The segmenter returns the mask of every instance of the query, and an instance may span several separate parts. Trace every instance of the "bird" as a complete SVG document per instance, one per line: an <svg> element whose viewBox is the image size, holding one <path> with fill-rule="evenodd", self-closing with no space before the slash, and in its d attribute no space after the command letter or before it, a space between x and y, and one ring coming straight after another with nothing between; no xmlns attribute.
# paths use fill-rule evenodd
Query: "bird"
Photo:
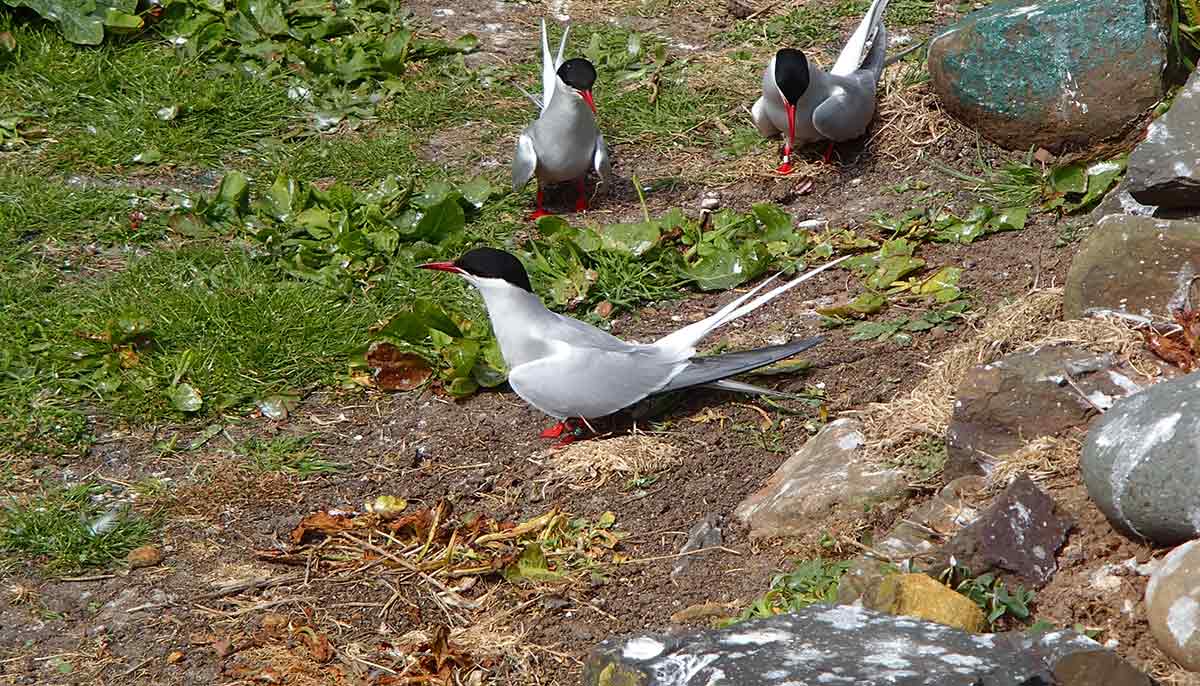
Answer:
<svg viewBox="0 0 1200 686"><path fill-rule="evenodd" d="M780 277L778 273L702 320L687 325L649 344L627 342L584 322L548 310L534 292L526 270L519 259L504 250L478 246L451 262L422 263L419 268L457 274L476 288L481 295L508 371L509 386L530 405L558 422L541 433L542 438L560 438L564 444L583 434L579 422L591 429L588 420L613 414L652 395L699 386L759 395L786 395L729 378L762 367L817 346L825 340L820 335L756 349L709 356L697 356L696 344L713 330L753 311L815 275L843 261L847 256L831 261L762 294L762 289Z"/></svg>
<svg viewBox="0 0 1200 686"><path fill-rule="evenodd" d="M824 160L829 163L835 143L854 139L863 135L875 114L877 85L886 63L886 30L882 21L888 0L874 0L828 73L809 61L802 51L790 48L779 49L764 70L762 94L751 108L751 118L762 135L769 139L786 132L783 160L777 170L781 175L792 172L791 157L794 144L829 140Z"/></svg>
<svg viewBox="0 0 1200 686"><path fill-rule="evenodd" d="M548 215L543 206L543 186L574 180L578 192L575 210L579 212L589 209L584 180L590 169L594 169L606 185L611 179L611 164L606 144L597 124L595 103L592 90L598 75L594 66L588 59L578 58L562 61L570 27L564 30L556 57L552 58L547 37L545 20L541 24L543 94L540 99L520 89L540 110L539 117L522 131L518 139L512 167L512 186L514 193L524 187L534 175L537 179L536 209L529 217L530 221Z"/></svg>

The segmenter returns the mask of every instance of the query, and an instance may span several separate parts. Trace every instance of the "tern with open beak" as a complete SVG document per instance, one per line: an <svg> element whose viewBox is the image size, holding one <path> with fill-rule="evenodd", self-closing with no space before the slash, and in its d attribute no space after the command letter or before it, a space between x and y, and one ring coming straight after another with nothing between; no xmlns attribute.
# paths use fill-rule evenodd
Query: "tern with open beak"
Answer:
<svg viewBox="0 0 1200 686"><path fill-rule="evenodd" d="M541 24L543 96L540 100L526 92L526 96L540 109L540 116L520 134L512 167L512 188L517 191L536 175L538 185L536 210L529 218L534 220L547 214L543 206L543 186L574 180L577 191L576 212L588 209L585 180L589 170L595 169L605 184L610 180L611 168L607 148L597 125L595 104L592 91L597 75L595 68L588 60L580 58L563 61L563 54L570 28L564 30L556 58L551 57L544 19Z"/></svg>
<svg viewBox="0 0 1200 686"><path fill-rule="evenodd" d="M847 258L839 258L759 295L761 290L778 278L777 274L704 319L688 325L650 344L628 343L583 322L549 311L533 291L525 269L516 257L504 251L486 247L471 250L455 261L424 264L420 268L449 272L462 276L480 292L509 372L509 385L522 399L559 422L542 433L543 438L559 438L566 444L576 437L578 421L607 416L655 394L698 386L762 395L787 395L729 379L812 348L824 340L818 336L746 351L699 357L695 345L713 330L751 312L822 271Z"/></svg>
<svg viewBox="0 0 1200 686"><path fill-rule="evenodd" d="M784 157L777 171L783 175L792 172L791 156L796 144L828 140L825 161L830 161L834 143L852 140L863 135L875 114L877 85L886 63L886 31L882 22L888 0L874 0L828 73L809 61L801 51L789 48L780 49L768 64L764 73L762 96L752 105L751 116L760 133L769 139L784 133Z"/></svg>

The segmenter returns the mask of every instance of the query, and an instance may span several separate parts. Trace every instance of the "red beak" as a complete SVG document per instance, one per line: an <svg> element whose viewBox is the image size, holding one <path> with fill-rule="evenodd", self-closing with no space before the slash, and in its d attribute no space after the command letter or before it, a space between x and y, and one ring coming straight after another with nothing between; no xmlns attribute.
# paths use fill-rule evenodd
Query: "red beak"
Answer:
<svg viewBox="0 0 1200 686"><path fill-rule="evenodd" d="M594 101L592 92L589 90L587 91L581 91L582 97L592 110L595 115L596 113L596 107Z"/></svg>
<svg viewBox="0 0 1200 686"><path fill-rule="evenodd" d="M434 262L418 265L418 268L432 270L448 272L458 274L464 273L462 269L458 267L452 262Z"/></svg>
<svg viewBox="0 0 1200 686"><path fill-rule="evenodd" d="M788 119L788 148L790 149L794 141L794 134L796 110L795 105L785 102L785 108Z"/></svg>

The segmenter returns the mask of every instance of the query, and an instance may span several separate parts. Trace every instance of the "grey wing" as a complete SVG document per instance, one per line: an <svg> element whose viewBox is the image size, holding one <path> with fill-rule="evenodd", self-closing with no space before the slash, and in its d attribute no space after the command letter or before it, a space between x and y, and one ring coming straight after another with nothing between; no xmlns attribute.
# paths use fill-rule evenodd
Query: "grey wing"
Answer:
<svg viewBox="0 0 1200 686"><path fill-rule="evenodd" d="M549 331L545 332L547 338L568 342L572 346L593 348L599 350L608 352L629 353L650 350L657 350L649 346L645 346L626 342L600 329L573 318L556 314L554 320L549 326Z"/></svg>
<svg viewBox="0 0 1200 686"><path fill-rule="evenodd" d="M537 166L537 156L533 141L526 131L519 136L512 166L512 190L516 191L523 187L534 174Z"/></svg>
<svg viewBox="0 0 1200 686"><path fill-rule="evenodd" d="M596 171L605 185L611 184L612 172L611 163L605 141L602 134L597 134L595 147L593 164Z"/></svg>
<svg viewBox="0 0 1200 686"><path fill-rule="evenodd" d="M530 404L545 413L556 418L577 417L593 418L606 416L634 404L661 389L676 372L680 364L668 361L650 351L619 352L584 348L564 348L559 353L513 368L509 374L509 382L514 391Z"/></svg>
<svg viewBox="0 0 1200 686"><path fill-rule="evenodd" d="M839 142L852 140L863 135L874 116L876 87L873 75L865 71L860 71L842 81L835 94L829 97L814 109L812 116L813 128L824 138L831 141Z"/></svg>

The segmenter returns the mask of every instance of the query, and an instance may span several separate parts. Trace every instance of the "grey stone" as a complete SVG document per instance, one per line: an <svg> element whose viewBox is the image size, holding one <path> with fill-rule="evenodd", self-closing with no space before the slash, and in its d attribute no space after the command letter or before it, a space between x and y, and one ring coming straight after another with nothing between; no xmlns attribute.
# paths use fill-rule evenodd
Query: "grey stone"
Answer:
<svg viewBox="0 0 1200 686"><path fill-rule="evenodd" d="M848 605L813 605L794 613L744 622L729 628L671 635L643 634L603 642L591 652L585 665L583 683L587 686L681 686L685 685L758 686L796 684L820 684L868 686L887 684L943 686L1051 686L1056 665L1075 652L1100 650L1098 643L1072 632L1056 632L1033 638L1018 634L972 634L916 618L894 616Z"/></svg>
<svg viewBox="0 0 1200 686"><path fill-rule="evenodd" d="M1048 583L1057 570L1056 555L1065 542L1067 534L1073 525L1072 519L1058 508L1054 500L1025 475L1020 475L1004 490L978 520L958 533L941 551L938 559L947 565L950 557L976 575L991 572L1011 574L1028 586L1038 589Z"/></svg>
<svg viewBox="0 0 1200 686"><path fill-rule="evenodd" d="M1081 455L1081 472L1089 495L1115 528L1128 536L1165 546L1175 545L1200 536L1200 460L1196 454L1200 442L1200 373L1192 373L1151 387L1131 397L1119 401L1089 430Z"/></svg>
<svg viewBox="0 0 1200 686"><path fill-rule="evenodd" d="M1145 140L1135 148L1129 159L1127 178L1130 194L1138 203L1168 208L1200 207L1200 71L1196 71L1189 79L1187 83L1178 93L1170 109L1150 125Z"/></svg>
<svg viewBox="0 0 1200 686"><path fill-rule="evenodd" d="M1116 654L1106 650L1074 652L1059 660L1054 669L1056 686L1153 686L1156 682L1123 660Z"/></svg>
<svg viewBox="0 0 1200 686"><path fill-rule="evenodd" d="M670 576L673 580L683 573L697 556L689 553L706 548L721 546L723 539L718 514L711 513L692 528L684 545L680 551L681 555L674 563Z"/></svg>
<svg viewBox="0 0 1200 686"><path fill-rule="evenodd" d="M1024 150L1037 144L1053 151L1086 146L1124 132L1162 97L1166 51L1157 22L1158 3L1151 0L1006 0L969 14L930 41L928 60L932 84L947 111L989 139L1005 147Z"/></svg>
<svg viewBox="0 0 1200 686"><path fill-rule="evenodd" d="M1089 214L1084 220L1087 224L1094 225L1098 223L1107 216L1116 215L1156 216L1157 207L1144 205L1138 202L1130 193L1128 176L1126 176L1117 184Z"/></svg>
<svg viewBox="0 0 1200 686"><path fill-rule="evenodd" d="M897 469L882 469L870 463L862 447L865 440L860 421L848 419L839 419L825 426L779 467L762 489L746 498L735 510L735 515L750 527L752 537L773 537L798 535L810 532L814 520L826 517L838 506L858 507L887 500L906 492L906 480L902 471Z"/></svg>
<svg viewBox="0 0 1200 686"><path fill-rule="evenodd" d="M1097 411L1111 406L1114 398L1124 397L1139 386L1128 377L1134 372L1118 370L1111 355L1097 355L1089 350L1068 346L1045 346L1032 351L1011 354L995 362L970 368L956 392L952 417L947 429L947 461L943 473L947 482L965 475L977 475L990 472L993 463L1037 438L1084 426Z"/></svg>
<svg viewBox="0 0 1200 686"><path fill-rule="evenodd" d="M1064 285L1064 318L1080 318L1093 308L1116 310L1168 319L1171 303L1181 303L1188 295L1194 276L1200 272L1200 223L1168 220L1139 216L1113 215L1104 218L1085 238L1074 257Z"/></svg>
<svg viewBox="0 0 1200 686"><path fill-rule="evenodd" d="M1191 541L1178 547L1165 557L1152 575L1146 591L1145 603L1151 632L1162 650L1184 667L1192 671L1200 671L1200 541Z"/></svg>

